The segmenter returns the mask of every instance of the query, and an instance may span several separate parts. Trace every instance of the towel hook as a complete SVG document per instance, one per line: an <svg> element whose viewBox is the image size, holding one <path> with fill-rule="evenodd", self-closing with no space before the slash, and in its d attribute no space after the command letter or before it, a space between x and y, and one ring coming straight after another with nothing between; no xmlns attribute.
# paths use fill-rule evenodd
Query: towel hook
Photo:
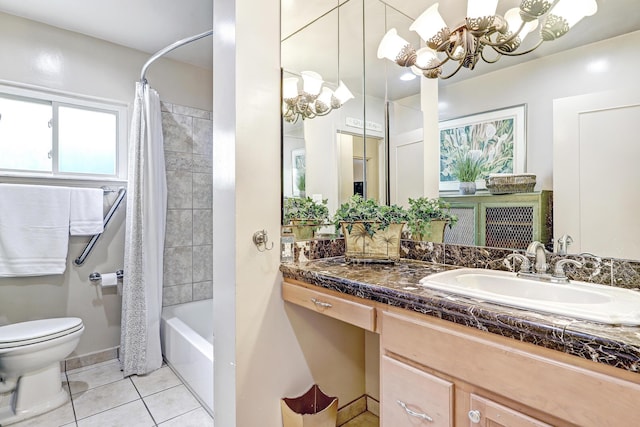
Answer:
<svg viewBox="0 0 640 427"><path fill-rule="evenodd" d="M272 241L270 246L267 246L268 240L268 233L264 230L259 230L254 233L253 238L253 242L256 246L259 251L262 252L266 250L273 250L274 244Z"/></svg>

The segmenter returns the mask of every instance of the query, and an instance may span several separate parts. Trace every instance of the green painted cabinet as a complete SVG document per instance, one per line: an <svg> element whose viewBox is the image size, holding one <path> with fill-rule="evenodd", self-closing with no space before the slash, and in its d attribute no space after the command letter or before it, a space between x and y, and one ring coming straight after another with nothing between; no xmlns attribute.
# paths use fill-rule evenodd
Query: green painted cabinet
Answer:
<svg viewBox="0 0 640 427"><path fill-rule="evenodd" d="M552 215L552 191L541 191L537 192L496 195L481 193L467 196L461 195L443 196L442 198L451 204L452 212L459 216L459 222L452 228L447 230L445 234L445 243L515 249L525 249L530 242L536 240L543 243L551 251L553 244Z"/></svg>

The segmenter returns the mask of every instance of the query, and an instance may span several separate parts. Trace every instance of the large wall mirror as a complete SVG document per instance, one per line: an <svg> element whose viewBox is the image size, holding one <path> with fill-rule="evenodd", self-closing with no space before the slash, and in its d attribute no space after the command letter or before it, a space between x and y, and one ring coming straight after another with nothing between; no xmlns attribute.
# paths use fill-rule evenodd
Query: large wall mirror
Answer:
<svg viewBox="0 0 640 427"><path fill-rule="evenodd" d="M560 99L580 97L607 92L611 95L640 92L634 72L640 64L637 47L640 42L640 15L627 13L638 8L634 0L614 1L598 1L598 13L582 21L560 39L545 44L533 53L515 58L503 58L495 64L478 63L475 70L463 70L451 79L437 83L439 120L443 121L519 105L526 105L526 132L525 171L537 175L536 191L551 189L554 193L554 241L566 232L574 238L568 252L587 252L619 258L640 259L640 226L631 218L640 208L640 196L633 186L640 178L633 176L634 163L640 156L640 145L619 134L620 123L598 135L599 145L592 150L574 143L568 150L561 135L596 130L585 126L593 117L592 112L574 110L575 128L558 128L558 115L568 114ZM360 192L383 203L406 204L407 199L424 194L423 176L440 172L424 167L423 116L420 100L436 95L421 87L421 78L402 80L408 70L376 57L377 46L386 31L393 27L416 47L420 46L419 36L407 28L435 0L346 0L328 5L324 2L282 2L282 66L285 77L310 70L320 73L327 85L334 90L343 80L355 97L326 116L283 124L283 198L304 195L326 198L331 213L352 193ZM448 24L455 25L465 14L467 0L440 2L440 12ZM519 0L500 0L498 14L519 5ZM598 116L596 129L606 129L607 118ZM618 101L633 107L640 101L632 97ZM639 119L637 107L628 111L631 121ZM624 143L616 144L605 142L609 137ZM589 235L595 229L599 239ZM597 145L593 139L583 144ZM618 105L614 99L607 108Z"/></svg>

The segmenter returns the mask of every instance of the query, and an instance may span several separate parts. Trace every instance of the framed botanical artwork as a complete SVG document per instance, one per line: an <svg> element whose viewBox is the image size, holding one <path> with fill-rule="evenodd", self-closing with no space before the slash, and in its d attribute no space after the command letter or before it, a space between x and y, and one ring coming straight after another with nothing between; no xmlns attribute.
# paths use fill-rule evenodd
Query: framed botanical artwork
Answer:
<svg viewBox="0 0 640 427"><path fill-rule="evenodd" d="M292 157L292 183L293 189L292 193L294 197L305 197L306 181L306 174L305 151L304 147L299 149L295 149L291 151Z"/></svg>
<svg viewBox="0 0 640 427"><path fill-rule="evenodd" d="M439 122L440 174L440 191L452 191L458 189L459 181L456 176L456 162L465 157L471 157L480 163L482 172L481 177L477 181L477 187L481 189L486 188L484 178L493 173L520 173L525 172L526 159L526 104L466 116L454 119Z"/></svg>

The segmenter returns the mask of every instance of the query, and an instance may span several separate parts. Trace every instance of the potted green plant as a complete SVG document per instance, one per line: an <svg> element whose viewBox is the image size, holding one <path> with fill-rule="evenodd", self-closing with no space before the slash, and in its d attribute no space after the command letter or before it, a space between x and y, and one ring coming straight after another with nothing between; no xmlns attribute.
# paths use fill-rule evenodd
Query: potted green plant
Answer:
<svg viewBox="0 0 640 427"><path fill-rule="evenodd" d="M395 205L381 205L373 199L364 199L356 193L348 202L344 203L338 208L333 217L333 221L337 232L341 231L345 238L345 258L349 261L353 259L363 260L394 261L400 259L400 243L402 231L409 215L402 207Z"/></svg>
<svg viewBox="0 0 640 427"><path fill-rule="evenodd" d="M318 202L310 197L304 197L302 198L287 198L284 202L284 223L291 226L292 231L296 240L307 240L313 238L316 231L321 225L329 222L329 213L327 205L327 199Z"/></svg>
<svg viewBox="0 0 640 427"><path fill-rule="evenodd" d="M408 218L407 227L413 240L428 241L439 243L443 242L445 228L448 224L450 228L457 223L458 217L450 212L450 204L439 198L420 197L416 199L409 198Z"/></svg>
<svg viewBox="0 0 640 427"><path fill-rule="evenodd" d="M483 162L481 158L469 152L459 154L452 165L452 173L460 182L459 190L461 194L468 195L476 193L476 181L481 176L483 169Z"/></svg>

